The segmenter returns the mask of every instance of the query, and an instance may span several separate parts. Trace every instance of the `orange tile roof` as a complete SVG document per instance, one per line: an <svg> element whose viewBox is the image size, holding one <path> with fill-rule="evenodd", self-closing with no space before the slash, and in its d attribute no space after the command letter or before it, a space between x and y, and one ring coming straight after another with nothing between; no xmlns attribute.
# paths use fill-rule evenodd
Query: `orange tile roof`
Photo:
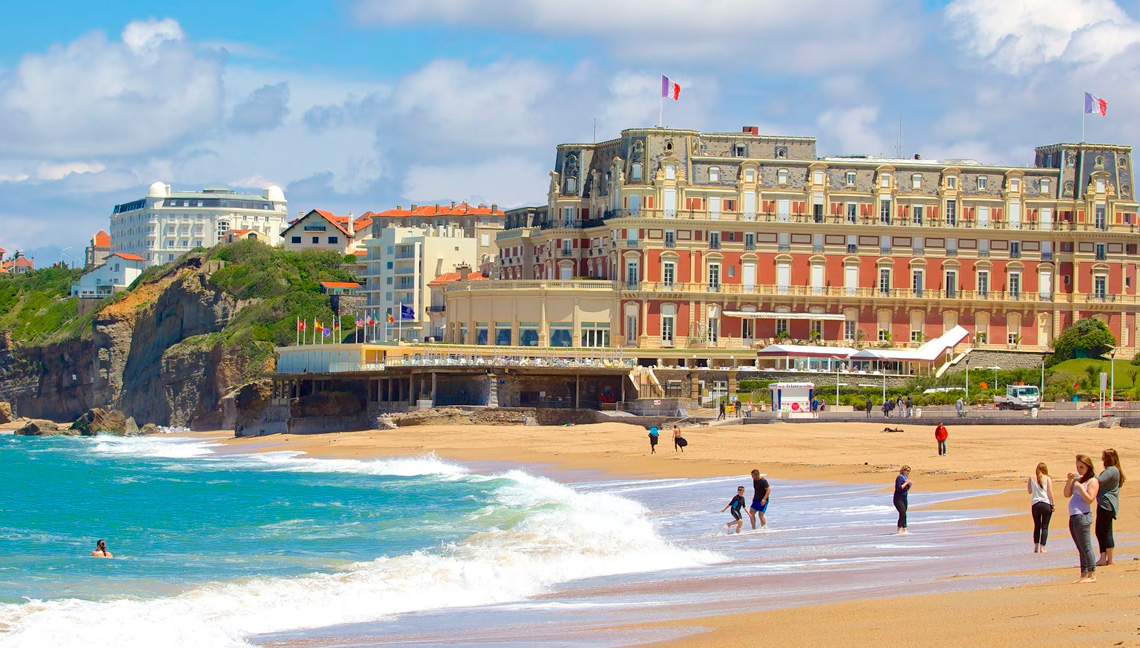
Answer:
<svg viewBox="0 0 1140 648"><path fill-rule="evenodd" d="M313 209L306 216L315 212L347 236L349 236L348 227L348 216L337 216L328 211L319 209ZM360 232L371 227L372 221L372 214L369 212L353 220L354 232ZM289 227L284 231L288 231L294 225L304 219L300 218L291 222Z"/></svg>
<svg viewBox="0 0 1140 648"><path fill-rule="evenodd" d="M119 257L125 260L138 261L146 261L143 257L134 254L126 253L114 253L108 256Z"/></svg>
<svg viewBox="0 0 1140 648"><path fill-rule="evenodd" d="M353 282L351 282L321 281L320 285L327 288L359 288L360 284Z"/></svg>
<svg viewBox="0 0 1140 648"><path fill-rule="evenodd" d="M34 263L25 257L20 256L7 262L6 266L10 268L12 267L21 266L34 267Z"/></svg>
<svg viewBox="0 0 1140 648"><path fill-rule="evenodd" d="M0 265L0 274L10 274L10 273L6 267L2 265Z"/></svg>
<svg viewBox="0 0 1140 648"><path fill-rule="evenodd" d="M111 239L109 235L106 231L101 229L94 235L93 240L94 247L104 247L102 248L110 247Z"/></svg>
<svg viewBox="0 0 1140 648"><path fill-rule="evenodd" d="M431 205L417 206L414 210L400 208L390 209L377 213L367 212L368 215L385 218L417 216L452 216L475 215L506 215L503 211L497 207L493 208L485 205L474 207L465 202L453 206Z"/></svg>
<svg viewBox="0 0 1140 648"><path fill-rule="evenodd" d="M252 232L255 230L247 229L233 229L228 231L232 235L241 236L248 233Z"/></svg>
<svg viewBox="0 0 1140 648"><path fill-rule="evenodd" d="M440 286L461 280L461 273L456 272L442 274L428 283L428 286ZM484 281L489 279L480 272L470 272L466 280L473 281Z"/></svg>

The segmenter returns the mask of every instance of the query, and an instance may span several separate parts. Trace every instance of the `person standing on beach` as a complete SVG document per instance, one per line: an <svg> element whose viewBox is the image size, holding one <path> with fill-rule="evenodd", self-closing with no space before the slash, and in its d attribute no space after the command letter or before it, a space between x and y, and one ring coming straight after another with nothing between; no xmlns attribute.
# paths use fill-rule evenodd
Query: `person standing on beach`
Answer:
<svg viewBox="0 0 1140 648"><path fill-rule="evenodd" d="M758 470L754 469L751 472L754 488L754 496L748 511L750 517L752 529L756 529L756 520L759 516L762 530L767 530L766 520L765 516L771 490L768 481L760 474Z"/></svg>
<svg viewBox="0 0 1140 648"><path fill-rule="evenodd" d="M895 481L894 488L893 503L898 512L897 535L908 535L907 524L908 495L912 485L910 478L911 468L907 465L903 465Z"/></svg>
<svg viewBox="0 0 1140 648"><path fill-rule="evenodd" d="M963 398L959 397L956 402L955 405L958 418L964 418L965 414L964 409L965 404Z"/></svg>
<svg viewBox="0 0 1140 648"><path fill-rule="evenodd" d="M905 405L906 405L906 418L912 418L914 411L914 402L912 397L908 395Z"/></svg>
<svg viewBox="0 0 1140 648"><path fill-rule="evenodd" d="M939 422L934 433L937 444L938 452L939 456L945 456L947 453L946 442L948 438L948 431L942 422Z"/></svg>
<svg viewBox="0 0 1140 648"><path fill-rule="evenodd" d="M1076 583L1095 583L1096 558L1093 550L1091 533L1093 520L1091 505L1096 502L1099 491L1099 482L1095 477L1095 472L1091 458L1084 454L1076 456L1076 472L1068 474L1063 494L1069 498L1069 529L1079 554L1081 575Z"/></svg>
<svg viewBox="0 0 1140 648"><path fill-rule="evenodd" d="M1102 451L1102 462L1105 468L1098 476L1099 487L1095 525L1095 531L1101 556L1095 565L1102 566L1114 565L1113 556L1114 550L1113 523L1119 512L1119 489L1126 482L1121 467L1119 457L1115 449L1110 448Z"/></svg>
<svg viewBox="0 0 1140 648"><path fill-rule="evenodd" d="M650 443L651 450L651 454L655 454L655 449L659 439L659 432L658 427L654 426L650 428L648 435Z"/></svg>
<svg viewBox="0 0 1140 648"><path fill-rule="evenodd" d="M735 526L736 533L739 534L742 528L742 514L745 504L744 494L745 490L745 486L740 486L735 497L723 508L721 512L731 509L730 512L734 520L726 523L726 531L731 532L733 526Z"/></svg>
<svg viewBox="0 0 1140 648"><path fill-rule="evenodd" d="M681 433L679 426L675 425L673 427L673 436L674 446L675 452L679 451L684 452L684 446L687 444L680 443L685 440L682 438Z"/></svg>
<svg viewBox="0 0 1140 648"><path fill-rule="evenodd" d="M719 411L717 420L724 420L726 413L726 405L722 400L719 404Z"/></svg>
<svg viewBox="0 0 1140 648"><path fill-rule="evenodd" d="M108 551L104 539L97 540L97 546L95 550L90 553L91 557L102 558L112 558L113 554Z"/></svg>
<svg viewBox="0 0 1140 648"><path fill-rule="evenodd" d="M867 398L865 403L865 407L866 413L867 418L871 418L873 409L873 404L871 399Z"/></svg>
<svg viewBox="0 0 1140 648"><path fill-rule="evenodd" d="M1054 509L1054 504L1052 480L1048 473L1047 465L1042 462L1037 465L1034 477L1027 480L1027 490L1031 495L1031 513L1034 524L1033 538L1034 542L1034 553L1046 553L1046 544L1048 536L1049 525Z"/></svg>

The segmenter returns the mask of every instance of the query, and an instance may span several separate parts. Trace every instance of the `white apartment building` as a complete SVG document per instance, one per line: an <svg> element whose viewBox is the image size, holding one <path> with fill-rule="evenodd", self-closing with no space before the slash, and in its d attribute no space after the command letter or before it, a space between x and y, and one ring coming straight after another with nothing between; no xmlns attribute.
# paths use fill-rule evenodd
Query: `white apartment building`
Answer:
<svg viewBox="0 0 1140 648"><path fill-rule="evenodd" d="M394 340L399 336L406 340L421 341L432 334L429 307L431 303L430 282L445 273L454 271L458 265L477 266L479 251L477 238L465 236L462 228L452 226L408 227L373 227L373 237L364 243L368 251L364 293L366 313L376 320L380 339ZM410 307L412 317L400 319L405 307ZM389 312L397 322L387 323Z"/></svg>
<svg viewBox="0 0 1140 648"><path fill-rule="evenodd" d="M111 251L139 255L150 265L157 265L171 261L183 253L198 247L211 247L225 240L230 230L252 230L264 235L272 246L279 245L281 233L287 226L287 205L283 192L277 186L270 186L259 195L238 193L229 189L207 188L201 191L176 192L164 183L156 182L151 185L147 197L115 206L111 218Z"/></svg>
<svg viewBox="0 0 1140 648"><path fill-rule="evenodd" d="M86 299L107 297L119 291L127 288L141 275L147 264L143 257L128 253L113 253L108 256L98 265L81 275L78 283L71 285L71 295Z"/></svg>

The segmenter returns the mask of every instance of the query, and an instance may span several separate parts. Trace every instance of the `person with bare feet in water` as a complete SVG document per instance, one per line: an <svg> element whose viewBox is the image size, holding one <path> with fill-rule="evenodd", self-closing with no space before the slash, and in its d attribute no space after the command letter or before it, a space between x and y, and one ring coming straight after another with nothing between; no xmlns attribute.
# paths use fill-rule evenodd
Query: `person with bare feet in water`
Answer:
<svg viewBox="0 0 1140 648"><path fill-rule="evenodd" d="M913 484L910 479L911 469L908 464L901 467L899 475L896 478L893 499L894 506L898 512L897 535L908 535L907 524L908 494Z"/></svg>
<svg viewBox="0 0 1140 648"><path fill-rule="evenodd" d="M1033 537L1034 541L1034 553L1046 553L1046 545L1051 517L1054 511L1054 503L1052 481L1045 463L1039 463L1036 468L1035 475L1027 481L1027 491L1031 496L1031 512L1034 525Z"/></svg>
<svg viewBox="0 0 1140 648"><path fill-rule="evenodd" d="M1093 517L1090 506L1097 501L1100 482L1096 479L1092 459L1084 454L1076 456L1076 472L1068 474L1063 494L1069 498L1069 529L1079 554L1081 574L1076 583L1095 583L1096 556L1092 544L1092 531Z"/></svg>
<svg viewBox="0 0 1140 648"><path fill-rule="evenodd" d="M1103 451L1102 458L1104 469L1098 476L1099 487L1095 525L1095 531L1100 551L1100 557L1096 564L1100 566L1114 566L1113 555L1114 551L1113 522L1117 518L1119 507L1119 489L1126 482L1116 449L1109 448Z"/></svg>
<svg viewBox="0 0 1140 648"><path fill-rule="evenodd" d="M735 497L721 510L722 514L725 510L729 510L734 519L726 524L726 531L731 533L733 526L738 535L741 531L743 523L742 518L742 512L745 506L745 500L744 496L745 490L745 486L740 486Z"/></svg>
<svg viewBox="0 0 1140 648"><path fill-rule="evenodd" d="M90 553L91 557L104 558L111 558L114 556L107 550L105 541L101 539L97 541L97 548Z"/></svg>

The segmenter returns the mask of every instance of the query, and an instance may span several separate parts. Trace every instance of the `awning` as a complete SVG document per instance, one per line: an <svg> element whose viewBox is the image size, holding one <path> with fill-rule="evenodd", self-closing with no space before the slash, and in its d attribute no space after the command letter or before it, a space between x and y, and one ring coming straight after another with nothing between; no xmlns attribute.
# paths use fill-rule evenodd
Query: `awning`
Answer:
<svg viewBox="0 0 1140 648"><path fill-rule="evenodd" d="M727 310L722 313L727 316L743 318L760 319L776 319L826 321L846 321L846 316L842 314L788 313L741 311L729 311Z"/></svg>

